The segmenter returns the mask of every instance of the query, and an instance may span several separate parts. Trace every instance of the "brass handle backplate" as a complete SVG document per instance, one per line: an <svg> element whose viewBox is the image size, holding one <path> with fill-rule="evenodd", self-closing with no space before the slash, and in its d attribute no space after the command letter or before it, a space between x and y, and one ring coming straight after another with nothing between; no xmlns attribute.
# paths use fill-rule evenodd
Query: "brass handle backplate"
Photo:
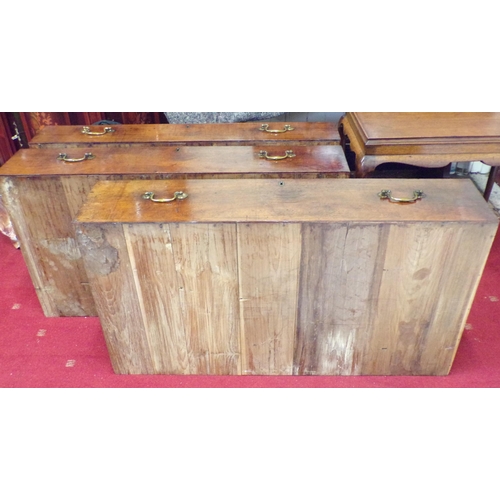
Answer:
<svg viewBox="0 0 500 500"><path fill-rule="evenodd" d="M283 133L294 130L294 128L290 125L287 124L285 125L283 130L277 130L269 129L269 124L262 124L259 129L261 131L262 131L270 133Z"/></svg>
<svg viewBox="0 0 500 500"><path fill-rule="evenodd" d="M60 153L58 157L57 156L57 160L61 160L65 162L79 162L87 160L94 159L95 157L92 153L86 152L82 158L68 158L66 153Z"/></svg>
<svg viewBox="0 0 500 500"><path fill-rule="evenodd" d="M187 198L187 194L181 191L177 191L172 198L155 198L155 193L151 192L147 192L142 195L142 198L148 200L159 203L166 203L171 202L177 200L181 200Z"/></svg>
<svg viewBox="0 0 500 500"><path fill-rule="evenodd" d="M396 198L392 196L391 191L386 189L379 192L378 195L381 199L387 199L391 202L396 203L413 203L422 198L424 194L422 190L415 190L413 193L413 198Z"/></svg>
<svg viewBox="0 0 500 500"><path fill-rule="evenodd" d="M108 127L104 127L103 132L92 132L90 131L90 127L86 126L85 125L82 129L82 133L86 135L98 136L105 135L105 134L115 132L114 128Z"/></svg>
<svg viewBox="0 0 500 500"><path fill-rule="evenodd" d="M268 155L267 151L262 150L258 153L260 158L264 158L268 160L282 160L288 158L292 158L296 156L293 152L294 151L290 150L285 151L285 155L283 156L268 156Z"/></svg>

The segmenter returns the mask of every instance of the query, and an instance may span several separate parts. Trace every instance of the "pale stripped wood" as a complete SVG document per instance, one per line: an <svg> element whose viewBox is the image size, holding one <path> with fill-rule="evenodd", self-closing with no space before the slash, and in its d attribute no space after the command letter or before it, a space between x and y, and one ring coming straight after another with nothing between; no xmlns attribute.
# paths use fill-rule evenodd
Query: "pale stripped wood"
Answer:
<svg viewBox="0 0 500 500"><path fill-rule="evenodd" d="M436 307L432 321L436 323L435 331L429 334L423 349L420 364L421 371L426 374L439 375L447 375L451 368L475 295L497 229L496 225L479 225L461 224L453 230L449 229L443 236L442 245L448 247L448 251L445 261L440 263L442 267L439 283L439 292L436 298Z"/></svg>
<svg viewBox="0 0 500 500"><path fill-rule="evenodd" d="M238 235L239 268L242 365L242 374L269 375L291 375L293 367L293 355L296 325L298 283L300 264L300 256L301 224L238 224Z"/></svg>
<svg viewBox="0 0 500 500"><path fill-rule="evenodd" d="M77 231L84 262L86 266L108 350L114 371L120 374L154 374L153 351L154 346L148 345L148 339L134 279L122 226L109 225L105 227L80 225ZM110 249L109 254L114 256L109 261L103 258L103 249Z"/></svg>
<svg viewBox="0 0 500 500"><path fill-rule="evenodd" d="M370 321L373 290L380 279L378 266L383 255L386 230L383 224L304 224L302 244L302 272L300 281L298 330L294 366L294 374L325 375L355 375L360 373L360 359L363 348L367 341L367 330Z"/></svg>
<svg viewBox="0 0 500 500"><path fill-rule="evenodd" d="M170 224L170 231L176 267L182 277L179 283L187 340L189 364L192 374L231 375L240 374L240 325L239 314L236 224Z"/></svg>
<svg viewBox="0 0 500 500"><path fill-rule="evenodd" d="M173 253L173 244L168 225L150 224L143 225L124 225L124 231L139 299L139 303L146 327L146 333L151 350L153 364L155 373L182 374L190 374L187 352L187 340L181 301L182 293Z"/></svg>
<svg viewBox="0 0 500 500"><path fill-rule="evenodd" d="M66 176L61 176L60 180L62 184L66 198L68 208L71 219L75 219L80 209L94 185L104 177L100 176L72 176L68 175Z"/></svg>
<svg viewBox="0 0 500 500"><path fill-rule="evenodd" d="M16 187L18 209L15 213L16 224L15 228L22 227L18 234L22 251L46 316L96 316L96 311L78 246L75 240L70 213L61 179L57 178L28 178L10 179Z"/></svg>
<svg viewBox="0 0 500 500"><path fill-rule="evenodd" d="M491 237L491 230L468 224L453 224L445 225L422 223L418 224L394 224L390 226L386 255L383 267L384 273L377 299L374 303L374 317L369 329L370 339L365 348L361 374L398 375L444 375L449 372L470 304L484 260L476 260L475 244ZM460 246L463 242L465 246L464 256L460 253ZM484 256L484 250L477 251ZM465 242L472 236L470 243Z"/></svg>
<svg viewBox="0 0 500 500"><path fill-rule="evenodd" d="M20 244L20 248L42 309L45 316L49 317L58 316L58 311L51 294L46 293L45 279L41 269L38 263L38 257L36 248L34 241L31 237L29 227L24 223L25 217L17 182L14 179L4 178L0 180L0 186L3 202L9 213L14 230Z"/></svg>

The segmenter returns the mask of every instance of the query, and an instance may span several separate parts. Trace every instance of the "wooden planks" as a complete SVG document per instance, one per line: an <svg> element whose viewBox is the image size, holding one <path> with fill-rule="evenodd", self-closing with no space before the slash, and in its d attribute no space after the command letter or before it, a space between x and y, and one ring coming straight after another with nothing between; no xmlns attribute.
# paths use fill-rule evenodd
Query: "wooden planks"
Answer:
<svg viewBox="0 0 500 500"><path fill-rule="evenodd" d="M306 224L303 233L300 292L298 303L299 316L294 361L294 375L361 375L363 350L368 341L367 335L372 327L373 313L382 276L382 265L387 244L388 225L376 224Z"/></svg>
<svg viewBox="0 0 500 500"><path fill-rule="evenodd" d="M254 224L238 224L239 299L240 303L241 327L242 374L262 375L292 375L293 369L294 333L296 329L297 300L301 247L301 224Z"/></svg>
<svg viewBox="0 0 500 500"><path fill-rule="evenodd" d="M48 178L42 179L25 178L21 179L8 179L1 183L3 198L11 214L13 225L21 243L21 249L41 304L46 316L96 316L96 311L78 246L75 240L71 216L77 209L83 200L76 197L66 198L64 185L61 178Z"/></svg>
<svg viewBox="0 0 500 500"><path fill-rule="evenodd" d="M379 181L353 180L344 186L318 180L313 203L305 202L312 186L310 180L289 181L283 185L274 181L225 181L218 189L216 199L226 199L232 191L233 212L221 201L218 212L212 209L214 192L198 190L197 182L168 184L190 190L190 198L171 204L148 204L155 207L144 211L137 195L144 188L144 181L97 183L75 221L80 235L98 229L105 242L110 229L112 241L84 253L84 262L110 262L109 246L120 245L117 254L129 257L111 273L128 273L128 278L120 278L131 293L116 297L121 302L98 301L99 315L108 318L110 313L99 309L112 307L115 314L126 316L134 308L139 308L145 330L135 334L147 339L147 348L140 351L146 359L129 366L130 351L115 346L115 326L108 335L105 321L102 326L108 343L114 346L109 355L121 358L113 363L119 373L143 373L141 365L154 373L272 375L444 375L449 372L474 295L499 222L469 181L451 184L445 180L426 180L425 189L429 197L412 205L394 204L367 195L366 189L380 188ZM108 286L94 275L90 276L93 289ZM397 180L394 188L403 192L411 181ZM125 243L113 235L122 226ZM344 203L354 214L349 219L342 209ZM433 192L433 184L449 193Z"/></svg>

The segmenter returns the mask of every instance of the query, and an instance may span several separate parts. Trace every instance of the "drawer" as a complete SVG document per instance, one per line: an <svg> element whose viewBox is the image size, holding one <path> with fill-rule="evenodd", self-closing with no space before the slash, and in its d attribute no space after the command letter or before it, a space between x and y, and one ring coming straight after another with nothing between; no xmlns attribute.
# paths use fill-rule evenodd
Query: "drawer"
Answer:
<svg viewBox="0 0 500 500"><path fill-rule="evenodd" d="M446 375L450 370L486 259L499 222L470 180L430 179L232 179L220 180L115 181L97 183L75 219L76 234L115 372L125 374L306 375Z"/></svg>
<svg viewBox="0 0 500 500"><path fill-rule="evenodd" d="M219 148L179 147L161 147L64 149L65 160L60 159L60 151L52 149L21 149L0 169L0 191L11 219L45 316L96 316L96 309L71 222L94 184L99 180L152 179L305 178L344 178L350 175L341 146L294 146L289 156L281 145L266 147L267 157L262 157L261 148L250 146ZM279 160L268 159L273 157L284 158Z"/></svg>
<svg viewBox="0 0 500 500"><path fill-rule="evenodd" d="M157 146L162 145L194 145L199 146L226 145L272 145L285 143L290 146L295 145L340 145L340 138L336 122L311 122L269 123L267 128L261 122L246 122L244 123L189 124L154 124L132 125L90 126L86 132L82 126L46 126L28 144L33 148L43 148L117 146L127 147L141 145Z"/></svg>

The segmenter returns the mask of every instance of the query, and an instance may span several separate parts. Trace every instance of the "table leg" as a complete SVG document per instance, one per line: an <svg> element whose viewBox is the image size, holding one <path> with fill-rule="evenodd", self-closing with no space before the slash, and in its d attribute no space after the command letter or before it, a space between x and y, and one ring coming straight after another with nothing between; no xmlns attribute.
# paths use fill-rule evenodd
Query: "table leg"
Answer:
<svg viewBox="0 0 500 500"><path fill-rule="evenodd" d="M496 175L498 168L498 166L492 166L490 170L490 171L486 185L484 192L484 198L487 202L488 201L495 182Z"/></svg>

